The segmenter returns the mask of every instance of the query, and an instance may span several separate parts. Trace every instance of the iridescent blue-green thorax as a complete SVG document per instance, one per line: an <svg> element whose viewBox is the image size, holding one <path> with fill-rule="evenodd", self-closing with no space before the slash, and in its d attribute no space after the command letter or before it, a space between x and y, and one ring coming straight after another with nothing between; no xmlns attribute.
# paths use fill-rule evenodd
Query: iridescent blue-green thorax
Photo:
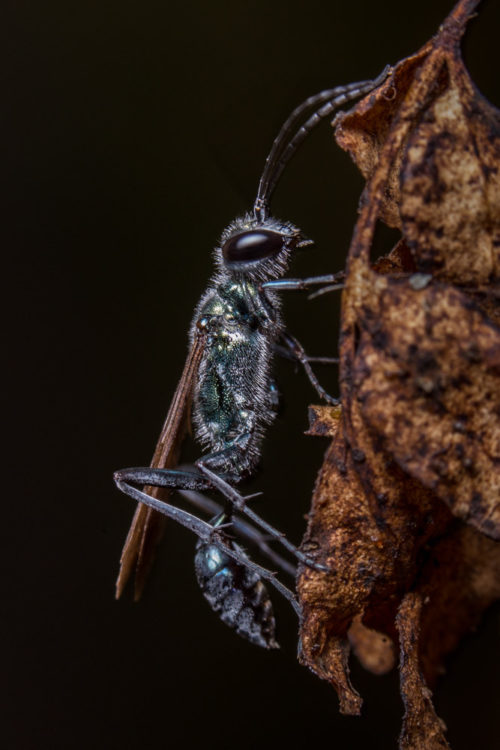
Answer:
<svg viewBox="0 0 500 750"><path fill-rule="evenodd" d="M281 323L275 299L268 298L265 304L257 284L241 276L219 273L200 301L192 325L192 337L203 333L205 341L195 389L193 415L197 437L210 452L226 451L222 471L238 480L252 471L258 461L260 445L265 427L271 422L275 414L271 389L271 365L274 343L281 330ZM234 448L228 456L227 448ZM271 309L274 319L269 318Z"/></svg>

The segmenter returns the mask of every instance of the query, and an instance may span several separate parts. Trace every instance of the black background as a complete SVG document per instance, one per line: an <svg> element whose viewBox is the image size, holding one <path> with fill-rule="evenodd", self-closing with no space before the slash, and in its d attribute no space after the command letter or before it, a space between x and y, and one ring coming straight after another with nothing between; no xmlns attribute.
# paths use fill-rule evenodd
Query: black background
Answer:
<svg viewBox="0 0 500 750"><path fill-rule="evenodd" d="M449 0L398 2L291 0L128 2L3 2L1 86L3 249L7 371L14 375L4 388L7 415L2 529L5 560L1 602L4 654L2 672L2 745L11 748L147 748L151 747L262 748L324 744L341 749L395 747L402 711L395 674L375 679L353 664L353 680L366 699L362 719L341 717L334 691L296 663L296 621L287 604L276 601L282 651L268 654L242 641L215 617L199 594L192 572L193 537L171 524L141 604L112 599L118 560L134 504L113 489L112 469L148 463L186 354L186 334L193 307L211 271L211 248L225 224L251 205L265 156L282 121L299 101L325 87L367 78L414 51L433 34L453 3ZM325 125L313 133L285 173L273 204L274 213L299 225L318 244L294 263L293 275L330 272L343 266L362 180ZM326 444L305 436L307 404L316 398L302 375L285 362L277 371L285 403L283 416L271 430L264 452L265 469L252 486L265 491L262 514L299 541L312 484ZM446 721L453 750L497 747L499 609L495 609L453 658L435 696L439 713ZM499 4L490 0L470 29L464 51L474 80L489 99L500 105L498 70ZM334 354L338 299L333 294L313 303L293 294L286 304L288 325L312 353ZM321 381L335 392L336 373L322 369Z"/></svg>

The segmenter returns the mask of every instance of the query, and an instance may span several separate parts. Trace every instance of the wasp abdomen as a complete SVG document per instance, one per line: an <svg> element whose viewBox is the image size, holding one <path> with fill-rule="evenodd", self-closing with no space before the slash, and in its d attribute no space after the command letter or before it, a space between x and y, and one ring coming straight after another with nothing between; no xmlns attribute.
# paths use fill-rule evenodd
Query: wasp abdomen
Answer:
<svg viewBox="0 0 500 750"><path fill-rule="evenodd" d="M256 645L266 648L280 648L275 639L275 619L269 594L258 574L229 557L217 543L206 543L198 542L195 558L195 570L197 579L204 596L212 608L226 624L233 628L238 634ZM232 542L232 547L244 558L246 553L237 545Z"/></svg>

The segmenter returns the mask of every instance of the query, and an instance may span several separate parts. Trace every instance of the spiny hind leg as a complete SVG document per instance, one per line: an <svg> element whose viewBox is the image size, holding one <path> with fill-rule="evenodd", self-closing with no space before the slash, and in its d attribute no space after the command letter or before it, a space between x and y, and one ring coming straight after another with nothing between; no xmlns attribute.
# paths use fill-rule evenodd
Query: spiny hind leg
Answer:
<svg viewBox="0 0 500 750"><path fill-rule="evenodd" d="M142 468L133 468L115 472L115 482L120 490L134 499L176 521L196 534L198 538L207 543L215 543L230 557L238 563L257 573L261 578L271 583L290 603L300 617L300 609L296 598L292 592L277 579L274 573L259 565L232 547L222 525L216 528L210 524L183 510L161 500L157 499L133 486L130 482L141 484L145 482L150 485L179 489L179 484L189 484L190 488L195 483L204 484L207 489L211 485L193 472Z"/></svg>
<svg viewBox="0 0 500 750"><path fill-rule="evenodd" d="M222 477L211 470L206 464L204 459L201 459L195 464L212 485L216 489L227 499L236 510L247 517L259 528L273 539L278 542L291 554L298 560L309 567L322 572L330 572L328 567L318 563L308 555L302 552L286 538L284 534L280 532L259 516L250 508L246 504L247 501L262 494L258 493L245 497L240 494L237 490Z"/></svg>
<svg viewBox="0 0 500 750"><path fill-rule="evenodd" d="M176 469L160 469L148 467L134 467L115 472L114 479L118 487L124 491L120 484L131 482L138 485L146 486L167 487L165 488L199 491L210 489L210 483L197 471L192 471Z"/></svg>
<svg viewBox="0 0 500 750"><path fill-rule="evenodd" d="M128 483L140 485L165 487L173 489L180 489L200 491L205 491L213 488L222 494L232 507L248 518L263 532L278 542L299 561L308 566L321 572L329 572L329 568L318 563L308 555L302 552L289 541L284 534L280 532L259 516L245 503L250 500L262 494L256 493L246 497L242 495L223 477L211 470L205 463L216 455L220 458L220 454L209 454L195 463L196 468L201 473L182 470L143 468L135 468L123 470L115 473L115 482L122 491L144 503L143 496L150 497ZM169 505L171 511L169 515L185 525L180 519L184 511Z"/></svg>
<svg viewBox="0 0 500 750"><path fill-rule="evenodd" d="M146 504L142 496L137 496L138 488L130 485L162 487L178 491L190 502L213 516L220 514L223 508L211 498L205 496L200 492L214 490L214 483L197 471L182 469L159 469L146 467L144 468L133 468L117 471L114 476L118 488L126 494L140 500ZM230 516L230 520L235 530L239 535L253 543L261 552L267 558L280 569L286 573L294 576L296 572L295 567L273 550L268 544L268 540L263 532L240 519ZM185 512L169 504L169 512L164 514L181 522L177 517L178 512L181 516ZM151 497L145 492L141 494ZM189 527L196 533L196 529Z"/></svg>

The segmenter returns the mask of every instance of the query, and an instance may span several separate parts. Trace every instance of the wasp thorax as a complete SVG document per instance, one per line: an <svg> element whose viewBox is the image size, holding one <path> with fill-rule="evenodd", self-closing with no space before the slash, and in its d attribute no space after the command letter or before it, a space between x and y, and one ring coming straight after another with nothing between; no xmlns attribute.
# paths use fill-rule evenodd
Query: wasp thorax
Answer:
<svg viewBox="0 0 500 750"><path fill-rule="evenodd" d="M280 232L264 229L255 229L239 233L229 238L222 247L222 253L224 260L227 264L244 263L249 263L265 259L278 254L284 247L286 240Z"/></svg>

